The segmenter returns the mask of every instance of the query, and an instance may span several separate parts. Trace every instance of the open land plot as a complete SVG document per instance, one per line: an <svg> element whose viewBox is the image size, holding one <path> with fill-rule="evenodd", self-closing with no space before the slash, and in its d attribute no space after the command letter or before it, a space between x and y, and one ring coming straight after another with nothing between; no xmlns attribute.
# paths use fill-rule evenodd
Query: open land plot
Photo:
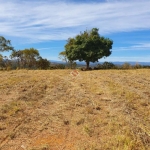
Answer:
<svg viewBox="0 0 150 150"><path fill-rule="evenodd" d="M141 69L137 70L113 70L83 71L71 72L74 70L48 70L44 71L40 70L27 70L5 71L0 71L0 150L81 150L103 150L107 149L122 150L148 150L150 147L150 70L146 69Z"/></svg>

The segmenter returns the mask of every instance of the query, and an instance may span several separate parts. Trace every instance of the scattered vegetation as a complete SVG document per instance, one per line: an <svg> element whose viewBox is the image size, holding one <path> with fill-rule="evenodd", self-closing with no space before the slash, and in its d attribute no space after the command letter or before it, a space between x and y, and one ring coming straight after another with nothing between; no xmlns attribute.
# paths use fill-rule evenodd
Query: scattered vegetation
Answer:
<svg viewBox="0 0 150 150"><path fill-rule="evenodd" d="M6 40L4 37L0 36L0 52L8 51L12 51L9 57L8 56L4 56L0 53L0 70L5 70L10 71L8 70L23 69L38 70L38 69L42 70L55 69L71 69L82 68L80 69L84 71L86 70L113 69L135 69L146 68L150 68L150 66L143 66L137 63L133 66L126 62L122 65L116 65L111 62L104 62L103 64L99 64L93 68L89 66L90 62L98 62L99 58L107 57L111 55L112 51L110 51L112 48L113 41L107 38L105 38L99 35L98 30L97 28L93 28L92 30L88 31L87 30L82 33L82 32L74 38L69 38L66 45L65 46L65 51L60 52L59 55L59 59L66 63L62 64L55 64L50 63L50 61L41 57L37 49L32 48L21 50L16 50L11 46L11 42L10 40ZM86 62L86 68L84 68L80 66L75 62L77 60Z"/></svg>
<svg viewBox="0 0 150 150"><path fill-rule="evenodd" d="M42 58L37 50L33 48L15 51L10 42L0 35L0 52L8 51L12 52L9 58L0 54L0 70L8 70L0 72L0 150L17 150L21 149L28 150L47 150L51 149L80 150L107 150L111 149L126 150L148 150L150 147L150 97L150 77L149 70L150 66L144 66L137 64L133 66L126 62L122 65L115 65L110 62L105 62L90 69L89 63L98 61L101 57L106 57L110 55L113 42L110 40L100 36L96 27L89 31L85 31L74 38L69 38L65 47L65 51L61 52L59 56L67 64L52 64L46 59ZM86 68L82 68L77 70L70 70L78 67L75 60L86 61ZM88 72L83 72L80 70L93 70ZM94 45L94 50L92 49Z"/></svg>

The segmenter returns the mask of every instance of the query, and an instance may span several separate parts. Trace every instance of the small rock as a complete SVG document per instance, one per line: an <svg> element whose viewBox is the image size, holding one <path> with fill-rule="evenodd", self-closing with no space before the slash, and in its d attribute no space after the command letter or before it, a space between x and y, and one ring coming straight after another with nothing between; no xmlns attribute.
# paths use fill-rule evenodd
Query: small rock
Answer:
<svg viewBox="0 0 150 150"><path fill-rule="evenodd" d="M64 122L65 125L69 125L69 121L67 120L65 121Z"/></svg>
<svg viewBox="0 0 150 150"><path fill-rule="evenodd" d="M96 110L100 110L101 108L100 107L96 107Z"/></svg>

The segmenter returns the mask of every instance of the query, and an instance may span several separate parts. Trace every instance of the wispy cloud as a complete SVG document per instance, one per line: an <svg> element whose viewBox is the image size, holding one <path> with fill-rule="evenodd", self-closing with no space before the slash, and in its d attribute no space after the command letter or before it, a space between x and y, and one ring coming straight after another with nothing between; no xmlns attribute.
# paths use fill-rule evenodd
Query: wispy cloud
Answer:
<svg viewBox="0 0 150 150"><path fill-rule="evenodd" d="M58 40L65 40L69 37L75 36L78 33L86 29L90 29L93 27L98 27L101 34L107 34L116 32L129 31L133 31L146 29L150 29L150 21L148 21L150 17L150 10L149 8L150 4L150 0L142 0L144 1L136 0L120 0L107 0L107 2L79 3L68 1L60 1L48 0L44 1L40 0L34 1L6 0L0 0L0 33L3 35L28 39L33 42L37 41Z"/></svg>
<svg viewBox="0 0 150 150"><path fill-rule="evenodd" d="M55 50L63 48L61 47L46 47L44 48L36 48L40 51L45 50Z"/></svg>
<svg viewBox="0 0 150 150"><path fill-rule="evenodd" d="M144 43L139 43L135 45L124 47L116 47L112 50L115 51L137 51L137 50L141 51L146 50L146 51L150 51L150 43L148 42Z"/></svg>

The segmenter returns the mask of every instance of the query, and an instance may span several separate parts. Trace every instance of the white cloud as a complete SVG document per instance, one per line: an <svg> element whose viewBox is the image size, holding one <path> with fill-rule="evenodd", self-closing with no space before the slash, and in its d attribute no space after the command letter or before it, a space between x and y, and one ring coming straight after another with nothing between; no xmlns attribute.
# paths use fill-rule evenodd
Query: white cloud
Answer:
<svg viewBox="0 0 150 150"><path fill-rule="evenodd" d="M150 10L149 8L150 4L149 0L138 1L140 0L120 0L108 0L104 3L97 2L93 3L78 3L66 1L55 1L49 0L43 1L39 0L35 1L5 0L0 0L0 34L13 37L18 37L28 39L32 42L52 40L65 40L69 37L75 36L77 34L81 31L95 27L99 28L100 33L103 34L126 31L133 31L146 29L150 29L150 20L149 22L150 14Z"/></svg>
<svg viewBox="0 0 150 150"><path fill-rule="evenodd" d="M140 44L132 46L134 48L141 50L145 49L150 50L150 43L140 43Z"/></svg>
<svg viewBox="0 0 150 150"><path fill-rule="evenodd" d="M47 50L55 50L53 51L63 48L61 47L47 47L43 48L36 48L40 51Z"/></svg>
<svg viewBox="0 0 150 150"><path fill-rule="evenodd" d="M144 42L146 43L139 43L135 45L124 47L116 47L111 51L137 51L137 50L141 51L146 50L146 51L150 51L150 43L148 42Z"/></svg>

